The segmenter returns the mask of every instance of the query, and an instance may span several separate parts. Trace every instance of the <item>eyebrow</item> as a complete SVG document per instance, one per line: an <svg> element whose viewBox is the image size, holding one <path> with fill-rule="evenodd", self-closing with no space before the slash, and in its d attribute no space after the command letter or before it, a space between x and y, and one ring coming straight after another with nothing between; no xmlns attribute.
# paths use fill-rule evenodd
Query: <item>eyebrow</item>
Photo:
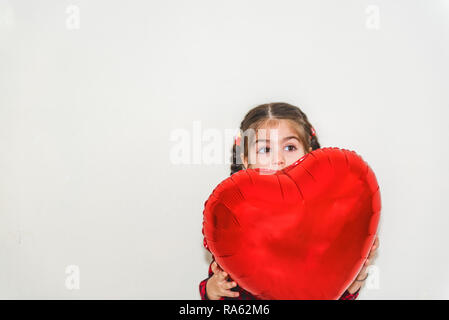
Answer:
<svg viewBox="0 0 449 320"><path fill-rule="evenodd" d="M286 137L282 140L283 142L293 138L294 139L299 140L297 141L301 142L299 138L296 136L289 136L287 137ZM269 143L270 139L257 139L254 143L254 144L260 141L268 141Z"/></svg>

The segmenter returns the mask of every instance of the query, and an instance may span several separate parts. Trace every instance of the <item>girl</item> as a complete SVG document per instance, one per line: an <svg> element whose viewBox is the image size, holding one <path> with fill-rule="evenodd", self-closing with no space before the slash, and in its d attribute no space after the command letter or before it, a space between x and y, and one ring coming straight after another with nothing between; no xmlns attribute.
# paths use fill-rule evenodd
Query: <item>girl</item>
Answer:
<svg viewBox="0 0 449 320"><path fill-rule="evenodd" d="M248 112L241 123L240 128L241 133L252 128L255 132L255 138L244 135L242 142L238 136L234 142L231 169L231 175L240 170L251 168L267 169L271 171L281 170L297 160L307 153L320 147L315 131L305 115L298 107L285 103L270 103L257 106ZM259 299L241 287L229 277L228 273L221 269L213 259L209 267L209 277L200 282L199 288L202 300L254 300ZM368 258L356 279L349 287L340 298L340 300L353 300L357 298L360 288L367 277L367 269L378 245L378 238L376 237ZM273 129L277 130L276 141L269 139L273 136L267 133ZM203 245L208 249L205 240Z"/></svg>

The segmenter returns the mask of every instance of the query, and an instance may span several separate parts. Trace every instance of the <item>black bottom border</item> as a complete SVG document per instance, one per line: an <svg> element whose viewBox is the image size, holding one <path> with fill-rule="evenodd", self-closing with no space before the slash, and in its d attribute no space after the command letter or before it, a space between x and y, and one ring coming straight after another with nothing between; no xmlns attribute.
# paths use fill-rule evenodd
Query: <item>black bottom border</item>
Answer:
<svg viewBox="0 0 449 320"><path fill-rule="evenodd" d="M313 316L329 315L333 317L339 315L344 316L350 319L362 318L366 316L377 316L381 317L388 316L411 316L415 317L421 314L427 317L438 314L443 315L448 313L449 300L382 300L322 301L272 300L254 301L250 300L242 301L231 300L225 301L179 300L0 300L0 306L5 313L8 308L16 315L22 312L30 312L35 315L56 316L61 319L73 316L80 320L87 316L98 316L102 319L109 316L130 318L133 314L140 318L153 319L273 319L309 318Z"/></svg>

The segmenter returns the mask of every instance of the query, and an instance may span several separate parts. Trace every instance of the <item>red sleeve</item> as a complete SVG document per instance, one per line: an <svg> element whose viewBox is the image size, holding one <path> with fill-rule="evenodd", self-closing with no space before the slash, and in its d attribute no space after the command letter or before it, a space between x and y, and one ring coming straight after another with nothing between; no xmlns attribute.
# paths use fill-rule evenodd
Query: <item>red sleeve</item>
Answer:
<svg viewBox="0 0 449 320"><path fill-rule="evenodd" d="M350 294L347 289L339 299L340 300L354 300L358 297L360 289L360 287L354 294Z"/></svg>
<svg viewBox="0 0 449 320"><path fill-rule="evenodd" d="M207 298L206 285L209 278L205 278L207 279L202 280L199 285L199 290L201 298L201 300L209 300L208 296Z"/></svg>

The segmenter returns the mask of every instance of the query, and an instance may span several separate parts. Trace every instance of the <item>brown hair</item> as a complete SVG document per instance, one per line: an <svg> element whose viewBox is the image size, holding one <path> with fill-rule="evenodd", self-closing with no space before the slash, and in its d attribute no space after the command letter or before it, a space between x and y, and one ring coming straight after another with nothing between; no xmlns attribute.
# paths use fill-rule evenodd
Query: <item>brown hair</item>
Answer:
<svg viewBox="0 0 449 320"><path fill-rule="evenodd" d="M289 120L294 126L297 129L299 137L304 147L306 153L308 153L310 147L315 150L321 147L317 137L312 126L308 120L306 114L301 111L298 107L282 102L273 103L263 104L253 108L246 114L240 125L240 132L242 133L249 129L256 130L268 121L284 119ZM236 145L235 141L232 149L231 170L230 175L244 169L243 162L241 158L242 152L246 158L248 155L249 143L247 135L241 135L240 145ZM243 145L243 152L241 150Z"/></svg>

